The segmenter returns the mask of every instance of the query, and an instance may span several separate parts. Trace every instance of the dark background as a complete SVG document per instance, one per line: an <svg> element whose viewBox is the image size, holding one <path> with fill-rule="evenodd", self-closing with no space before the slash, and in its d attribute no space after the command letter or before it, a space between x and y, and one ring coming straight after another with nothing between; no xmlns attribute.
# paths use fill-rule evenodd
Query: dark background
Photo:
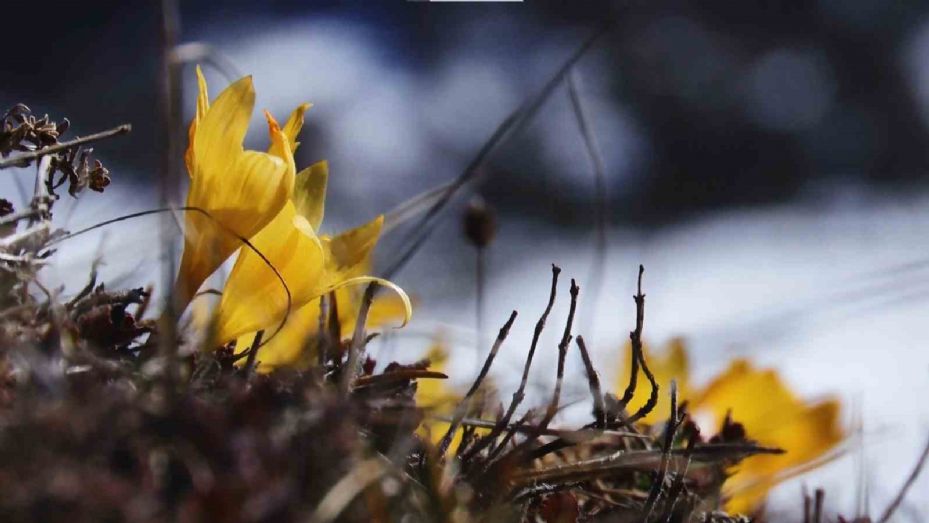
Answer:
<svg viewBox="0 0 929 523"><path fill-rule="evenodd" d="M523 3L434 4L388 0L373 2L296 1L181 2L182 42L200 38L204 27L223 27L232 39L237 32L254 32L297 17L336 18L374 30L387 58L408 69L425 71L446 59L449 48L469 44L456 38L456 28L481 17L504 19L499 53L527 56L550 35L569 27L576 39L564 39L567 51L608 18L617 23L594 51L608 57L596 66L607 80L608 95L634 123L644 152L635 163L633 180L611 175L612 220L661 224L707 209L784 201L801 195L833 190L836 185L895 191L925 183L927 168L927 130L908 47L926 22L929 5L924 2L839 1L753 2L708 1L689 3L581 2L528 0ZM133 177L149 178L159 159L157 95L159 24L158 2L12 2L7 8L0 102L24 101L35 109L69 116L80 134L128 120L135 125L133 135L105 153L110 162ZM558 182L544 187L529 183L547 165L532 158L532 139L517 139L511 151L496 160L493 169L506 174L497 176L482 191L505 212L532 209L539 217L566 222L582 221L590 191L560 191ZM488 33L479 45L492 49L496 34ZM599 144L607 153L614 146L608 142ZM548 204L539 210L540 196Z"/></svg>

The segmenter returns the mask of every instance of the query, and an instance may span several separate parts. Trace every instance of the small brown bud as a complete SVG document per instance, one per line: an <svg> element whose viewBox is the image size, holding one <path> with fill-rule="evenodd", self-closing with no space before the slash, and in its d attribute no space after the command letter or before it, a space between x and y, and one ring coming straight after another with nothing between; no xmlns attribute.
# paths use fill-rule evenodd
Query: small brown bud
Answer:
<svg viewBox="0 0 929 523"><path fill-rule="evenodd" d="M471 243L480 248L484 248L493 241L496 231L496 221L495 214L482 198L476 196L469 204L465 212L464 219L464 231L465 235Z"/></svg>

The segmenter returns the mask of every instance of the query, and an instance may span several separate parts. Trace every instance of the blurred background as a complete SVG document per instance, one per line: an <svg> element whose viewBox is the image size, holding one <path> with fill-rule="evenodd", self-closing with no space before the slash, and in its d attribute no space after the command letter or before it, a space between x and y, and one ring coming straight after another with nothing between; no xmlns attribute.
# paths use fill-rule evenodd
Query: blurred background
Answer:
<svg viewBox="0 0 929 523"><path fill-rule="evenodd" d="M513 387L532 326L545 304L552 262L581 284L580 325L611 384L634 317L632 296L638 263L646 265L647 340L658 347L675 335L686 339L697 378L705 381L739 355L780 370L792 387L807 397L842 396L846 422L861 414L865 444L848 457L777 490L771 502L797 504L801 484L827 487L827 506L850 515L855 512L855 478L864 469L872 507L882 507L903 482L929 429L929 410L921 400L929 391L929 183L929 3L913 1L833 0L640 4L636 2L527 0L519 4L280 0L260 1L180 2L181 43L208 42L224 59L226 71L205 67L213 96L237 74L254 74L259 109L266 108L282 119L299 102L311 101L297 166L328 158L331 172L325 229L335 231L359 224L457 176L504 118L545 84L574 50L608 19L615 24L578 63L573 77L604 165L607 230L606 251L597 252L595 176L566 88L560 86L521 132L507 140L486 165L477 192L496 210L499 234L487 251L485 335L493 334L513 308L522 313L497 370L501 388ZM158 3L87 1L57 5L52 19L41 2L12 2L0 79L0 107L23 101L37 112L70 119L77 135L131 121L134 132L96 147L115 180L105 196L86 194L77 202L62 198L57 216L69 229L156 205L160 156ZM396 279L420 304L410 328L387 336L384 358L415 359L438 332L454 347L454 364L469 376L476 360L475 251L460 232L465 195L452 205L432 238ZM123 254L103 260L109 286L158 282L156 219L124 223L65 246L52 276L77 287L68 275L84 274L102 244ZM535 383L546 386L556 353L559 325L544 338ZM902 515L929 514L929 479L921 478ZM32 186L32 173L23 170L0 183L7 197ZM192 114L195 82L192 67L184 67L184 120ZM262 117L256 109L248 146L262 149L267 139ZM385 237L378 253L384 262L396 255L403 228ZM568 304L563 298L552 323L561 324ZM586 384L579 378L571 390L582 401ZM581 376L579 361L569 361L569 373Z"/></svg>

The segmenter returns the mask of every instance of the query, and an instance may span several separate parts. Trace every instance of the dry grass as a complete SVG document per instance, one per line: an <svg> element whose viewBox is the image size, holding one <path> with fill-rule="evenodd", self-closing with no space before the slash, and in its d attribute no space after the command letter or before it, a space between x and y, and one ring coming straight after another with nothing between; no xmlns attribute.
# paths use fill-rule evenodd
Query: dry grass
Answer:
<svg viewBox="0 0 929 523"><path fill-rule="evenodd" d="M638 314L632 334L635 364L644 371L653 400L637 412L625 412L628 397L643 383L632 380L623 399L601 391L596 369L581 338L572 335L579 289L573 280L570 287L571 312L564 322L555 387L547 403L524 409L526 379L559 288L559 268L553 267L550 299L537 324L520 387L505 406L481 387L517 316L515 311L501 329L482 369L452 417L449 431L436 446L415 434L426 413L415 402L417 381L445 377L429 369L429 362L390 363L374 375L375 362L365 353L369 338L361 327L351 339L338 339L338 318L320 318L327 329L305 347L319 363L304 371L251 372L261 353L214 346L176 359L159 351L159 327L146 317L149 295L146 289L110 290L91 273L86 286L75 295L43 287L37 275L56 243L70 236L52 226L56 187L69 181L75 194L106 169L80 159L79 143L59 142L61 126L45 118L37 123L23 106L8 113L0 139L8 165L34 164L38 172L34 198L25 211L6 209L0 271L4 288L0 320L0 461L0 519L7 521L231 521L506 520L729 521L715 510L727 467L754 453L779 451L756 446L731 422L714 440L705 440L687 419L686 408L676 403L663 430L651 432L635 422L652 408L659 393L640 348L645 304L641 288L636 296ZM593 399L592 422L574 429L550 428L559 411L564 379L587 379ZM587 377L563 375L567 357L583 357ZM458 445L451 445L457 431L463 435Z"/></svg>

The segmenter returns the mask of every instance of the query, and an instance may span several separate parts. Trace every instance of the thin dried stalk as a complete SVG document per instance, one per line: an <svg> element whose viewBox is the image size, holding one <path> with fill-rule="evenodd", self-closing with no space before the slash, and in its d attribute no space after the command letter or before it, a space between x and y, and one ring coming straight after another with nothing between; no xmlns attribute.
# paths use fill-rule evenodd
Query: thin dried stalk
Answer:
<svg viewBox="0 0 929 523"><path fill-rule="evenodd" d="M54 154L72 149L80 146L118 136L131 132L132 128L131 124L127 123L99 132L83 137L53 145L0 160L0 169L21 166L41 157Z"/></svg>
<svg viewBox="0 0 929 523"><path fill-rule="evenodd" d="M375 282L371 282L366 288L362 300L356 322L347 364L343 369L342 382L342 390L343 394L348 394L353 388L358 377L359 377L364 359L364 349L366 344L365 329L367 316L373 301L374 296L379 285Z"/></svg>
<svg viewBox="0 0 929 523"><path fill-rule="evenodd" d="M606 413L601 385L598 374L592 363L584 338L580 335L575 339L583 360L588 381L588 385L593 401L593 405L594 427L601 428L605 426L606 422Z"/></svg>
<svg viewBox="0 0 929 523"><path fill-rule="evenodd" d="M887 523L902 503L905 498L907 493L917 479L929 458L929 440L919 457L913 469L892 502L888 506L881 517L878 521L880 523Z"/></svg>
<svg viewBox="0 0 929 523"><path fill-rule="evenodd" d="M517 316L517 311L514 310L508 320L500 330L497 338L478 376L475 380L463 399L456 408L452 421L446 433L443 437L438 447L440 456L445 454L451 441L461 422L468 410L470 405L471 399L476 392L487 375L500 348L507 337L512 326Z"/></svg>
<svg viewBox="0 0 929 523"><path fill-rule="evenodd" d="M545 309L536 325L529 351L526 358L520 383L504 415L493 430L473 447L466 456L466 459L472 457L485 448L493 443L510 423L516 410L525 397L525 391L532 362L538 342L556 298L558 277L561 271L559 267L552 265L552 279L549 300ZM503 449L502 444L491 449L487 459L491 459Z"/></svg>

